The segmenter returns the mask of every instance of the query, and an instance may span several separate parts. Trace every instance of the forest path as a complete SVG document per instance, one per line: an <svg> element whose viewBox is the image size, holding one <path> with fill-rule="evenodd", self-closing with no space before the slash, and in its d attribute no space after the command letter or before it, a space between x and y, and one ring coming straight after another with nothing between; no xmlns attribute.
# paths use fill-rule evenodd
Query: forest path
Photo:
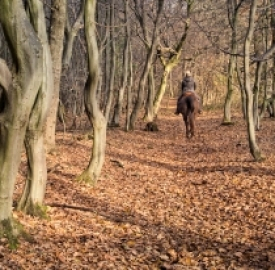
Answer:
<svg viewBox="0 0 275 270"><path fill-rule="evenodd" d="M275 157L274 153L275 133L274 119L265 118L262 123L262 129L258 132L259 144L267 158L264 162L255 163L249 153L245 123L237 113L233 118L234 126L221 126L222 113L218 112L205 112L197 118L197 136L191 140L186 140L182 117L173 115L175 100L172 100L168 108L163 108L157 121L160 132L143 132L145 124L141 122L137 124L137 130L127 133L122 128L108 129L107 137L106 159L101 176L96 187L80 185L74 181L76 177L85 167L89 159L92 141L83 140L77 135L58 133L58 152L49 156L49 178L47 187L46 204L51 205L49 212L50 220L40 220L15 212L15 216L25 225L27 232L33 235L33 241L29 242L22 240L17 252L9 252L4 241L0 251L0 269L112 269L116 270L123 269L180 269L250 269L275 269L275 197ZM15 197L20 193L23 183L21 174L17 185ZM21 169L22 175L24 171L24 163Z"/></svg>

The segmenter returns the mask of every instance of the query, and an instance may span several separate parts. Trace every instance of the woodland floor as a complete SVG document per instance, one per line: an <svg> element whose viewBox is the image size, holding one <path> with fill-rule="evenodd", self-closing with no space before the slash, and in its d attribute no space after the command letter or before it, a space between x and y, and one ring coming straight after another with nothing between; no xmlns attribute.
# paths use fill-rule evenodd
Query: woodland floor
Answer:
<svg viewBox="0 0 275 270"><path fill-rule="evenodd" d="M0 269L47 269L136 270L155 269L196 270L229 269L270 270L275 269L275 145L275 121L265 117L262 122L262 129L257 133L259 145L267 157L264 162L255 163L249 153L245 124L238 114L234 115L235 126L221 126L222 112L205 112L197 118L197 138L187 141L184 136L185 131L181 117L173 115L174 107L162 108L158 121L160 132L143 132L144 123L137 123L136 131L125 133L122 128L108 129L107 137L106 159L101 176L96 187L81 185L74 180L86 166L90 156L92 140L81 140L81 132L57 133L57 152L48 156L49 173L45 203L50 206L48 213L50 220L43 220L14 212L14 216L23 224L26 230L32 237L29 241L22 239L17 250L8 250L6 239L0 239ZM23 161L15 190L15 199L18 198L24 184L25 164Z"/></svg>

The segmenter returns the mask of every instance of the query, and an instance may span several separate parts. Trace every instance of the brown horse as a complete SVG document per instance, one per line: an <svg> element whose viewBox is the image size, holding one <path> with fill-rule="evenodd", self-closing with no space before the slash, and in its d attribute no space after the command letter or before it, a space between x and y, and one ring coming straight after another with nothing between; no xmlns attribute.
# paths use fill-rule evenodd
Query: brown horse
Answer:
<svg viewBox="0 0 275 270"><path fill-rule="evenodd" d="M179 98L177 103L177 107L176 114L180 114L181 112L186 128L186 138L192 138L195 134L195 122L196 116L200 111L200 104L198 98L198 97L195 92L191 91L185 91Z"/></svg>

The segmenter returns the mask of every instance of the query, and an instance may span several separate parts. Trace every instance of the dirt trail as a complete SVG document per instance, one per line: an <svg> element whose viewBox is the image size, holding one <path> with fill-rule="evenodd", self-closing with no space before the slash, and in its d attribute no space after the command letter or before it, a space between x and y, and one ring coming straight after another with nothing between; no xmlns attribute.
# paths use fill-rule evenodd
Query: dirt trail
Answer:
<svg viewBox="0 0 275 270"><path fill-rule="evenodd" d="M274 141L275 127L274 122L266 117L262 123L262 130L258 132L259 143L267 157L266 162L254 163L249 153L246 137L246 127L240 116L234 116L235 126L221 126L221 112L204 113L198 117L196 138L189 141L185 139L183 122L180 116L173 115L175 101L171 101L170 107L162 109L158 122L160 131L153 133L143 131L144 123L139 123L136 131L125 133L121 128L108 130L106 160L98 185L94 188L80 185L73 180L83 170L88 162L92 141L78 140L70 134L66 134L64 141L62 133L58 133L58 154L49 156L50 171L46 197L46 204L56 204L49 211L50 220L41 220L15 213L34 239L30 242L22 240L17 252L9 252L3 239L0 248L0 269L118 269L174 269L179 270L208 269L275 269L275 220L274 213L275 170ZM16 190L18 195L22 187L22 177L20 175ZM20 170L24 172L24 164Z"/></svg>

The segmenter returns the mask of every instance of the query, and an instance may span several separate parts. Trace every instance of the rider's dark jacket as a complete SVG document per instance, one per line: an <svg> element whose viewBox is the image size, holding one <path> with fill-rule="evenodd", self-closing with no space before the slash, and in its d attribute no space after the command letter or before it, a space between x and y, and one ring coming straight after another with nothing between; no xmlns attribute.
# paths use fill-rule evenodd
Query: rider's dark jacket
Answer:
<svg viewBox="0 0 275 270"><path fill-rule="evenodd" d="M194 77L188 76L184 77L184 78L182 82L182 93L184 93L186 91L195 91L196 89L196 84L193 78Z"/></svg>

